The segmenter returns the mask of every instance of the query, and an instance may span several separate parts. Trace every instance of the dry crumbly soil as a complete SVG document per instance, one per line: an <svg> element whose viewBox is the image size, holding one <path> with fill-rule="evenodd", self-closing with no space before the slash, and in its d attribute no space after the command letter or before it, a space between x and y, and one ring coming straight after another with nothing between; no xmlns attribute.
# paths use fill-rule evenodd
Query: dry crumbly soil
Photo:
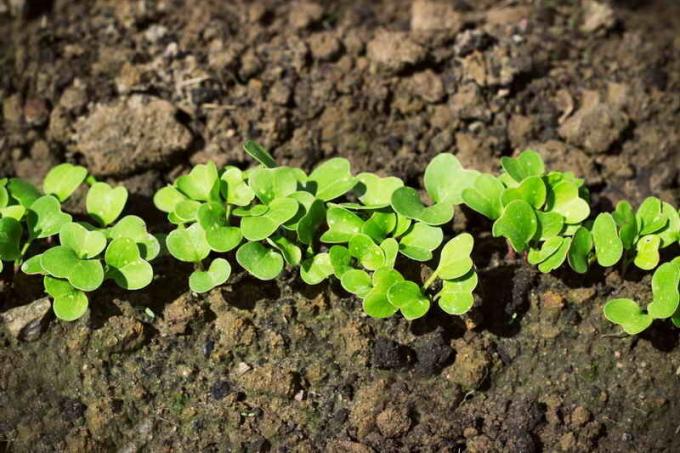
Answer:
<svg viewBox="0 0 680 453"><path fill-rule="evenodd" d="M132 191L130 210L147 218L155 232L168 229L150 201L154 191L195 164L209 160L246 167L251 163L239 146L250 137L269 147L279 162L309 168L331 155L348 157L356 170L396 175L418 187L426 163L439 152L453 151L466 166L494 172L499 158L530 146L540 152L551 167L586 177L596 210L608 209L624 197L636 202L651 194L679 204L680 4L674 1L524 1L240 2L164 0L0 1L0 176L15 175L38 182L51 165L65 160L85 164L100 179L124 184ZM624 336L601 317L601 306L612 294L648 298L649 276L595 270L585 279L566 271L542 276L505 253L505 245L489 237L489 224L467 210L459 210L449 233L467 228L479 237L475 258L481 281L475 308L464 320L433 310L423 321L373 320L362 315L359 303L335 283L307 289L291 272L273 283L263 283L238 273L229 284L201 298L186 294L187 268L162 258L155 283L142 294L126 294L108 286L93 298L87 318L70 324L49 320L35 342L18 341L4 328L0 334L0 451L269 451L390 452L394 451L503 452L672 452L680 450L680 355L678 331L660 322L639 338ZM19 278L1 283L0 311L28 303L41 296L37 282Z"/></svg>

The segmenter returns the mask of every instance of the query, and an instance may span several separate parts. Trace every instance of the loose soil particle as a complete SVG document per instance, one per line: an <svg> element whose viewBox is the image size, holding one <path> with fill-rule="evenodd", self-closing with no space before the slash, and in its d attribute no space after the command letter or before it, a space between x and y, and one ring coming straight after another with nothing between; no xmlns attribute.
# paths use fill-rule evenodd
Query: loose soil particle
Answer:
<svg viewBox="0 0 680 453"><path fill-rule="evenodd" d="M347 156L355 170L398 176L419 188L424 167L437 152L453 151L465 166L496 172L499 158L530 146L540 152L549 166L587 178L595 208L608 208L624 197L637 204L651 193L677 205L680 200L680 161L677 113L680 108L680 5L671 0L555 2L434 1L240 2L34 1L0 2L0 48L0 177L18 175L38 181L51 164L65 160L85 164L96 174L131 188L131 211L148 217L153 231L167 230L163 216L153 214L152 193L194 164L212 159L221 164L252 165L240 146L246 138L258 139L281 163L310 169L326 157ZM357 300L334 285L305 288L296 279L265 283L247 278L200 298L189 297L184 286L189 268L159 259L156 280L145 294L123 294L110 286L94 299L87 319L68 324L51 320L36 342L19 341L5 328L0 329L0 451L194 450L207 451L585 451L676 452L680 414L678 332L660 323L639 338L623 336L602 318L601 306L611 295L649 297L649 278L597 271L585 277L563 272L543 277L507 253L503 243L483 235L489 224L463 208L456 213L455 229L464 227L478 236L474 259L481 273L475 308L464 321L435 309L424 321L366 319ZM4 313L42 297L35 284L11 284L7 273L0 280L0 311ZM148 306L156 319L141 314Z"/></svg>

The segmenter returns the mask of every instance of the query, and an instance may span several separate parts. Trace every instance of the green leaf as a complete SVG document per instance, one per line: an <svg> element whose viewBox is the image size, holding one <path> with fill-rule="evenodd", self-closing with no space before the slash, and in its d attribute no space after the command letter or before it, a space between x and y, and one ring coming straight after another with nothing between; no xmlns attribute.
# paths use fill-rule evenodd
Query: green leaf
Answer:
<svg viewBox="0 0 680 453"><path fill-rule="evenodd" d="M387 297L387 290L394 284L404 280L403 276L395 270L387 268L382 268L374 272L372 279L372 288L364 297L362 304L365 313L374 318L385 318L394 315L399 309L391 304Z"/></svg>
<svg viewBox="0 0 680 453"><path fill-rule="evenodd" d="M543 273L548 273L560 267L564 262L567 258L568 253L571 245L572 239L570 238L561 238L561 242L559 248L552 254L548 258L541 262L538 266L539 271Z"/></svg>
<svg viewBox="0 0 680 453"><path fill-rule="evenodd" d="M397 223L393 232L392 233L393 238L398 238L404 234L411 228L412 220L404 216L397 214Z"/></svg>
<svg viewBox="0 0 680 453"><path fill-rule="evenodd" d="M45 177L43 183L43 191L47 194L55 195L59 201L64 201L69 198L72 194L83 182L87 176L87 171L84 167L75 165L68 163L63 163L52 168Z"/></svg>
<svg viewBox="0 0 680 453"><path fill-rule="evenodd" d="M630 299L622 298L610 300L604 305L604 316L610 321L621 326L625 332L631 335L637 334L645 330L652 324L653 318L647 314L643 312L637 303Z"/></svg>
<svg viewBox="0 0 680 453"><path fill-rule="evenodd" d="M74 321L80 318L86 313L89 303L86 295L81 291L74 288L66 281L56 279L46 276L44 282L46 292L52 296L54 300L52 308L57 318L63 321Z"/></svg>
<svg viewBox="0 0 680 453"><path fill-rule="evenodd" d="M300 264L302 256L302 251L296 244L282 235L276 234L268 238L267 237L267 242L281 253L286 263L292 266L296 266Z"/></svg>
<svg viewBox="0 0 680 453"><path fill-rule="evenodd" d="M261 280L270 280L274 279L280 274L283 269L283 259L281 255L274 250L268 248L258 242L248 242L239 247L236 254L237 262L253 276Z"/></svg>
<svg viewBox="0 0 680 453"><path fill-rule="evenodd" d="M329 253L331 264L334 270L334 273L337 278L341 278L345 272L351 270L351 264L352 258L348 249L345 247L337 245L334 245L330 248Z"/></svg>
<svg viewBox="0 0 680 453"><path fill-rule="evenodd" d="M17 178L11 178L6 186L12 199L16 200L19 204L25 208L28 208L42 195L38 189L28 182Z"/></svg>
<svg viewBox="0 0 680 453"><path fill-rule="evenodd" d="M561 246L563 242L563 238L559 237L554 237L549 239L542 243L540 249L532 248L529 251L527 258L528 262L533 265L537 265L543 262L556 253Z"/></svg>
<svg viewBox="0 0 680 453"><path fill-rule="evenodd" d="M153 201L155 206L160 210L167 213L170 213L175 211L178 204L183 201L187 201L187 197L174 187L172 186L167 186L158 190L154 195Z"/></svg>
<svg viewBox="0 0 680 453"><path fill-rule="evenodd" d="M48 250L42 254L40 263L42 268L50 275L57 278L67 279L70 284L77 289L84 291L92 291L100 287L104 278L104 273L101 264L98 260L91 260L79 259L75 252L70 248L66 246L57 246Z"/></svg>
<svg viewBox="0 0 680 453"><path fill-rule="evenodd" d="M59 233L60 244L66 246L73 250L78 258L83 259L88 259L96 257L105 249L107 242L106 236L98 230L88 231L86 228L79 224L72 222L63 225Z"/></svg>
<svg viewBox="0 0 680 453"><path fill-rule="evenodd" d="M341 283L342 287L348 292L356 295L360 297L364 297L371 291L372 287L371 277L363 270L355 269L351 269L342 274Z"/></svg>
<svg viewBox="0 0 680 453"><path fill-rule="evenodd" d="M239 206L248 206L255 197L255 193L245 180L243 172L240 169L230 166L225 168L221 176L221 192L228 204Z"/></svg>
<svg viewBox="0 0 680 453"><path fill-rule="evenodd" d="M468 273L473 268L473 263L470 255L474 246L474 240L471 234L466 233L462 233L448 241L441 250L440 259L438 266L434 272L439 278L445 280L458 278Z"/></svg>
<svg viewBox="0 0 680 453"><path fill-rule="evenodd" d="M170 219L173 223L180 224L186 223L193 222L197 221L198 217L198 212L203 203L196 201L187 199L180 202L175 206L175 210L170 214Z"/></svg>
<svg viewBox="0 0 680 453"><path fill-rule="evenodd" d="M327 217L328 230L322 234L320 240L325 243L348 243L352 236L360 232L364 221L355 214L343 208L336 206L332 206L328 208L326 215Z"/></svg>
<svg viewBox="0 0 680 453"><path fill-rule="evenodd" d="M137 216L129 215L122 218L108 230L108 235L110 239L116 239L125 237L131 239L137 243L141 250L143 258L148 261L152 260L157 257L160 251L160 245L158 239L153 235L148 232L144 220Z"/></svg>
<svg viewBox="0 0 680 453"><path fill-rule="evenodd" d="M479 213L492 220L495 220L501 216L502 212L501 196L505 188L501 181L491 175L483 174L476 178L472 187L463 190L462 194L462 198L467 206L471 209Z"/></svg>
<svg viewBox="0 0 680 453"><path fill-rule="evenodd" d="M443 281L442 289L438 295L438 304L442 310L451 315L461 315L469 311L474 304L474 297L473 292L478 283L478 278L476 273L472 269L468 273L456 279Z"/></svg>
<svg viewBox="0 0 680 453"><path fill-rule="evenodd" d="M52 195L46 195L37 199L30 207L27 219L29 227L29 233L32 238L46 238L54 235L58 233L63 225L71 222L71 215L61 212L61 206L58 200Z"/></svg>
<svg viewBox="0 0 680 453"><path fill-rule="evenodd" d="M310 245L314 240L318 230L324 223L326 219L326 210L325 203L320 200L314 200L310 206L306 208L306 213L300 218L296 228L298 238L302 244Z"/></svg>
<svg viewBox="0 0 680 453"><path fill-rule="evenodd" d="M426 169L424 176L424 183L426 190L435 203L440 203L458 205L463 202L462 194L465 189L473 186L480 173L474 170L465 170L455 156L449 153L441 153L431 160Z"/></svg>
<svg viewBox="0 0 680 453"><path fill-rule="evenodd" d="M226 211L219 202L210 202L202 205L199 209L197 214L199 223L205 232L207 242L212 250L218 252L227 252L237 247L240 243L242 238L241 231L238 227L229 226L227 222Z"/></svg>
<svg viewBox="0 0 680 453"><path fill-rule="evenodd" d="M418 222L413 225L407 234L400 239L399 250L402 254L416 261L426 262L432 259L432 251L439 247L443 239L443 233L441 228L432 226Z"/></svg>
<svg viewBox="0 0 680 453"><path fill-rule="evenodd" d="M658 265L660 258L659 249L661 241L660 237L656 235L647 235L639 239L636 244L636 252L634 260L634 264L639 268L645 270L649 270L653 269Z"/></svg>
<svg viewBox="0 0 680 453"><path fill-rule="evenodd" d="M603 267L607 267L612 266L618 262L621 258L623 253L623 245L617 233L617 229L616 224L611 214L607 213L601 213L596 218L592 228L592 233L595 251L598 263Z"/></svg>
<svg viewBox="0 0 680 453"><path fill-rule="evenodd" d="M89 189L86 199L86 208L89 215L98 221L101 225L106 226L114 222L122 212L128 199L128 192L126 188L122 186L114 188L107 184L100 182L96 182Z"/></svg>
<svg viewBox="0 0 680 453"><path fill-rule="evenodd" d="M564 228L564 218L562 215L555 212L550 212L536 211L536 214L538 222L538 229L536 235L539 240L546 240L560 234Z"/></svg>
<svg viewBox="0 0 680 453"><path fill-rule="evenodd" d="M309 285L317 285L333 274L333 267L331 263L329 253L319 253L311 259L303 260L300 269L300 275L303 281Z"/></svg>
<svg viewBox="0 0 680 453"><path fill-rule="evenodd" d="M372 213L370 218L362 225L361 232L371 237L375 242L380 242L386 238L394 229L397 223L397 217L395 213L390 212L377 211Z"/></svg>
<svg viewBox="0 0 680 453"><path fill-rule="evenodd" d="M232 214L238 217L258 217L263 215L267 213L270 209L267 205L258 204L247 207L238 207L233 210Z"/></svg>
<svg viewBox="0 0 680 453"><path fill-rule="evenodd" d="M153 279L153 270L150 264L141 258L140 250L136 242L129 238L120 238L112 240L106 250L105 257L105 261L109 268L106 274L115 281L117 285L124 289L133 290L141 289L149 285Z"/></svg>
<svg viewBox="0 0 680 453"><path fill-rule="evenodd" d="M209 291L216 287L226 283L231 273L231 267L228 261L222 258L217 258L212 261L207 271L194 271L189 278L189 286L192 291L198 293L204 293Z"/></svg>
<svg viewBox="0 0 680 453"><path fill-rule="evenodd" d="M619 228L619 235L625 250L629 250L634 246L637 235L637 221L631 205L626 201L620 201L616 206L615 211L611 214Z"/></svg>
<svg viewBox="0 0 680 453"><path fill-rule="evenodd" d="M652 279L652 288L653 300L647 307L647 311L652 318L659 319L665 319L674 315L678 309L680 302L680 294L679 290L680 280L680 267L672 262L668 262L661 265L654 273Z"/></svg>
<svg viewBox="0 0 680 453"><path fill-rule="evenodd" d="M449 203L438 203L432 206L426 207L421 201L417 191L409 187L401 187L392 194L391 204L393 209L398 213L408 218L420 221L430 225L440 225L449 222L453 217L453 206Z"/></svg>
<svg viewBox="0 0 680 453"><path fill-rule="evenodd" d="M509 157L501 157L501 167L517 182L521 182L525 179L532 176L543 176L545 169L543 161L540 154L532 150L524 150L517 158Z"/></svg>
<svg viewBox="0 0 680 453"><path fill-rule="evenodd" d="M529 242L534 236L538 228L538 221L533 207L525 201L521 200L512 200L504 209L501 217L496 220L493 225L492 232L494 237L506 237L510 242L515 251L521 252L527 249Z"/></svg>
<svg viewBox="0 0 680 453"><path fill-rule="evenodd" d="M333 158L326 161L315 168L309 176L308 181L314 183L316 187L315 194L316 198L326 201L330 201L343 195L349 191L357 184L358 180L351 175L351 170L349 161L344 158Z"/></svg>
<svg viewBox="0 0 680 453"><path fill-rule="evenodd" d="M509 188L504 191L501 197L502 204L505 205L514 200L524 200L532 206L537 209L542 207L546 200L547 190L542 178L538 176L531 176L524 179L516 188Z"/></svg>
<svg viewBox="0 0 680 453"><path fill-rule="evenodd" d="M22 228L21 223L12 218L6 217L0 219L0 260L9 261L18 260L21 256L21 246Z"/></svg>
<svg viewBox="0 0 680 453"><path fill-rule="evenodd" d="M266 167L273 168L277 166L276 162L269 152L263 147L257 143L249 139L243 146L244 150L252 157Z"/></svg>
<svg viewBox="0 0 680 453"><path fill-rule="evenodd" d="M566 224L577 224L585 220L590 214L590 207L587 201L580 197L578 184L566 179L549 186L547 196L547 210L556 212L564 216Z"/></svg>
<svg viewBox="0 0 680 453"><path fill-rule="evenodd" d="M638 209L636 216L637 226L639 236L655 233L665 227L668 222L668 218L663 215L661 201L655 197L648 197L643 202Z"/></svg>
<svg viewBox="0 0 680 453"><path fill-rule="evenodd" d="M43 275L46 273L41 264L41 259L42 255L35 255L22 263L21 269L25 274L30 275Z"/></svg>
<svg viewBox="0 0 680 453"><path fill-rule="evenodd" d="M401 313L407 320L411 320L419 318L423 316L429 311L430 305L430 300L423 294L421 289L415 282L408 281L397 282L390 286L387 292L387 297L390 304L400 309Z"/></svg>
<svg viewBox="0 0 680 453"><path fill-rule="evenodd" d="M375 270L384 266L385 262L385 258L383 250L368 236L360 233L355 235L350 239L348 248L350 255L358 259L361 265L368 270Z"/></svg>
<svg viewBox="0 0 680 453"><path fill-rule="evenodd" d="M4 186L0 186L0 209L7 207L9 203L10 199L8 190Z"/></svg>
<svg viewBox="0 0 680 453"><path fill-rule="evenodd" d="M668 223L663 229L658 231L657 234L661 240L660 248L665 248L679 241L680 239L680 215L676 209L673 206L666 202L662 202L662 212L664 216L668 218Z"/></svg>
<svg viewBox="0 0 680 453"><path fill-rule="evenodd" d="M214 162L210 161L205 164L199 164L193 167L189 174L181 176L176 180L175 184L178 189L189 198L196 201L208 201L214 198L219 188L219 176Z"/></svg>
<svg viewBox="0 0 680 453"><path fill-rule="evenodd" d="M16 220L21 221L27 211L25 207L21 205L11 205L0 209L0 218L7 217L13 218Z"/></svg>
<svg viewBox="0 0 680 453"><path fill-rule="evenodd" d="M571 268L576 272L582 274L587 273L589 266L589 255L594 246L591 233L586 227L579 227L573 237L568 254L568 261Z"/></svg>
<svg viewBox="0 0 680 453"><path fill-rule="evenodd" d="M380 247L383 251L385 258L385 267L394 267L399 250L399 245L397 241L393 238L387 238L380 243Z"/></svg>
<svg viewBox="0 0 680 453"><path fill-rule="evenodd" d="M166 239L166 245L170 254L179 260L184 262L197 263L206 258L210 253L211 248L207 240L205 230L198 224L193 224L187 228L181 227L171 232Z"/></svg>
<svg viewBox="0 0 680 453"><path fill-rule="evenodd" d="M291 198L276 198L269 205L269 209L267 213L258 217L246 217L241 220L241 229L244 237L251 241L256 241L263 240L270 236L282 225L297 213L299 205L297 201Z"/></svg>
<svg viewBox="0 0 680 453"><path fill-rule="evenodd" d="M391 201L391 197L394 191L403 186L403 181L395 177L387 177L383 178L371 173L360 173L356 178L363 186L364 192L358 198L365 206L377 208L389 206Z"/></svg>
<svg viewBox="0 0 680 453"><path fill-rule="evenodd" d="M249 180L249 184L257 197L262 203L268 204L275 199L287 197L297 191L298 187L298 180L295 170L289 167L281 167L272 169L259 167L255 169L250 173Z"/></svg>

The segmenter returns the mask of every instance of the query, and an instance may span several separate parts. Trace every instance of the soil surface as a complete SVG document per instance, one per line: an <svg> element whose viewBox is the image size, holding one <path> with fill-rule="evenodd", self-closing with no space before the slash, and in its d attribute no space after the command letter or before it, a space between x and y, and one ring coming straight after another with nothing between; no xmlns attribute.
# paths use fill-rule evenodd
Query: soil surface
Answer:
<svg viewBox="0 0 680 453"><path fill-rule="evenodd" d="M279 162L309 168L331 155L349 157L355 170L397 175L419 188L424 167L436 153L453 151L466 166L495 172L499 157L530 147L541 152L549 166L587 178L597 210L608 209L623 197L637 203L652 193L677 206L680 199L680 34L680 3L673 1L493 1L489 0L338 2L132 0L64 1L0 1L0 176L16 175L38 183L51 165L63 161L83 163L102 180L124 184L132 191L130 210L147 218L155 232L168 228L150 201L154 191L198 162L251 165L240 144L250 137L269 147ZM639 337L629 338L603 319L600 307L612 294L648 298L649 275L595 270L585 279L567 271L542 276L506 253L505 244L490 237L488 223L463 208L447 233L468 229L479 237L474 258L481 276L475 308L466 318L450 317L435 309L422 321L374 320L363 315L358 302L334 283L308 289L291 272L274 283L263 283L237 273L228 285L200 298L186 292L187 269L168 259L158 261L156 281L142 294L126 294L108 286L92 299L90 314L74 324L47 319L17 339L9 328L0 329L0 451L269 451L388 452L399 451L498 452L677 452L680 448L680 352L678 331L661 322ZM0 312L42 298L39 282L27 278L4 279L0 296Z"/></svg>

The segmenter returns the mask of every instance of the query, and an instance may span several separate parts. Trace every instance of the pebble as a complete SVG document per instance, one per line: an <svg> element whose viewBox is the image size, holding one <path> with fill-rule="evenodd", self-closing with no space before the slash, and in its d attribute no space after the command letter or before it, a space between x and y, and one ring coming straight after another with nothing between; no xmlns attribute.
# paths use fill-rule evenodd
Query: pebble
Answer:
<svg viewBox="0 0 680 453"><path fill-rule="evenodd" d="M571 144L578 147L591 154L599 154L607 152L613 143L617 141L629 123L628 116L619 109L611 105L595 101L588 105L584 105L561 125L558 131L561 137Z"/></svg>
<svg viewBox="0 0 680 453"><path fill-rule="evenodd" d="M323 17L323 8L318 3L312 2L297 2L290 6L289 22L294 29L304 29L317 22Z"/></svg>
<svg viewBox="0 0 680 453"><path fill-rule="evenodd" d="M461 14L456 11L451 4L439 1L425 0L417 0L412 3L410 27L414 32L435 32L442 31L452 35L456 33L462 28L463 22Z"/></svg>
<svg viewBox="0 0 680 453"><path fill-rule="evenodd" d="M29 304L11 309L1 314L0 317L11 336L22 341L35 341L41 334L44 326L43 321L49 312L51 307L51 303L48 297L44 297Z"/></svg>
<svg viewBox="0 0 680 453"><path fill-rule="evenodd" d="M584 18L580 30L586 33L592 33L601 29L606 30L610 29L615 23L615 17L613 9L607 4L592 0L587 0L583 3L584 7L583 16Z"/></svg>
<svg viewBox="0 0 680 453"><path fill-rule="evenodd" d="M212 397L216 400L220 400L227 396L230 393L231 387L230 383L224 380L222 380L215 383L211 388L210 392Z"/></svg>
<svg viewBox="0 0 680 453"><path fill-rule="evenodd" d="M383 69L390 71L397 72L409 67L417 64L424 60L427 53L425 49L410 39L406 33L402 32L381 30L375 36L367 45L367 55L369 60Z"/></svg>

